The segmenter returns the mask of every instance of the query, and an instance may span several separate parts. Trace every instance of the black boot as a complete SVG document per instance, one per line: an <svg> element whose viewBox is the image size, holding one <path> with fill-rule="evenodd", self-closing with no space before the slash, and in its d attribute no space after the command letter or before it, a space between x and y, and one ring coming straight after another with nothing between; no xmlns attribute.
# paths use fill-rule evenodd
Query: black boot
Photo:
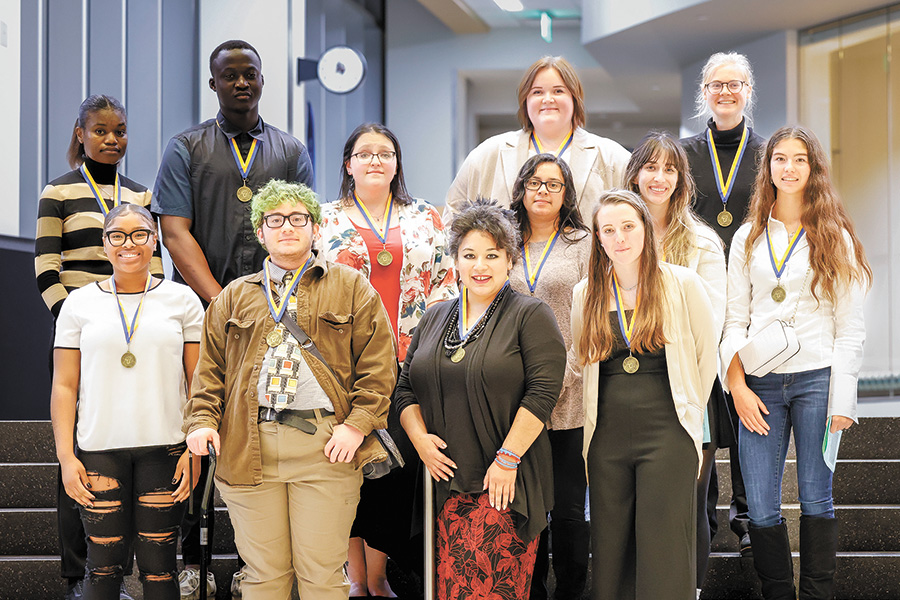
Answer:
<svg viewBox="0 0 900 600"><path fill-rule="evenodd" d="M753 547L753 562L761 583L763 597L767 600L796 600L796 593L793 580L793 567L790 546L786 525L783 519L778 525L760 528L750 526L750 535Z"/></svg>
<svg viewBox="0 0 900 600"><path fill-rule="evenodd" d="M800 567L799 596L801 600L832 600L834 596L834 577L836 569L836 558L838 535L838 526L836 518L820 518L801 516L800 521Z"/></svg>

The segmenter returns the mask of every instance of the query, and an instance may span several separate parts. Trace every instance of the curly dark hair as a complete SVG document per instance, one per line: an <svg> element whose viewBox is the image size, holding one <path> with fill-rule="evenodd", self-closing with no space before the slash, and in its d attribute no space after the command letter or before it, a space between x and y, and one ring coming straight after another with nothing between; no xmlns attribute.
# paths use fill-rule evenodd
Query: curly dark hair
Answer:
<svg viewBox="0 0 900 600"><path fill-rule="evenodd" d="M473 231L480 231L490 236L495 242L498 248L504 249L508 257L513 264L517 261L521 245L519 231L515 224L514 217L510 211L501 207L497 201L480 197L463 204L455 215L447 231L447 242L450 255L456 260L458 256L459 247L466 235Z"/></svg>

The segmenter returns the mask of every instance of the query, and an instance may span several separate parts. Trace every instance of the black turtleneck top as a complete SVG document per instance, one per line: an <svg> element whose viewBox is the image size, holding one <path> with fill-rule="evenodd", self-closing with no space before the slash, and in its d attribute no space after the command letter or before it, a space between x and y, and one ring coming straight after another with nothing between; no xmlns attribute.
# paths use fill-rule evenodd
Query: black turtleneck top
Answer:
<svg viewBox="0 0 900 600"><path fill-rule="evenodd" d="M719 234L725 244L725 250L727 259L732 238L747 214L757 170L758 154L765 145L765 140L754 132L748 125L748 142L736 176L735 182L727 203L727 210L733 215L733 222L727 227L720 226L715 218L723 209L723 204L716 185L716 175L710 155L706 132L680 140L685 150L696 185L696 193L693 206L695 212ZM745 119L735 128L723 131L718 130L713 120L709 119L707 126L712 135L720 165L726 179L738 149L745 125Z"/></svg>

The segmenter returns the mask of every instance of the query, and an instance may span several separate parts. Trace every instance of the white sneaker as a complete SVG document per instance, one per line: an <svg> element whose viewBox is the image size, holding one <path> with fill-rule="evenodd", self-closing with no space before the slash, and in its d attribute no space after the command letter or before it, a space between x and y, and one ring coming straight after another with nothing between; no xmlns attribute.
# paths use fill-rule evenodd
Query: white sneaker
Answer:
<svg viewBox="0 0 900 600"><path fill-rule="evenodd" d="M230 589L232 599L238 599L242 598L242 591L241 589L242 583L246 576L242 569L233 574L232 582Z"/></svg>
<svg viewBox="0 0 900 600"><path fill-rule="evenodd" d="M181 599L184 600L198 600L200 596L199 592L200 576L199 569L192 568L188 568L179 573L178 577ZM217 589L213 572L207 571L207 598L215 598Z"/></svg>

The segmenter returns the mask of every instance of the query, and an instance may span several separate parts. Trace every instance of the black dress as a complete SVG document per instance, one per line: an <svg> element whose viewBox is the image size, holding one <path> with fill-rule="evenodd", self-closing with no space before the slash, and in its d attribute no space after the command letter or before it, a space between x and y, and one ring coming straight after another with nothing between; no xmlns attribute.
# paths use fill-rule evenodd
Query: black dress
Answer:
<svg viewBox="0 0 900 600"><path fill-rule="evenodd" d="M622 361L630 355L620 335L617 313L610 311L610 320L618 342L610 358L600 363L597 423L588 451L588 464L591 517L593 600L692 600L695 596L696 479L698 470L698 458L693 440L679 422L672 397L664 349L649 354L634 354L641 364L636 374L625 373Z"/></svg>

